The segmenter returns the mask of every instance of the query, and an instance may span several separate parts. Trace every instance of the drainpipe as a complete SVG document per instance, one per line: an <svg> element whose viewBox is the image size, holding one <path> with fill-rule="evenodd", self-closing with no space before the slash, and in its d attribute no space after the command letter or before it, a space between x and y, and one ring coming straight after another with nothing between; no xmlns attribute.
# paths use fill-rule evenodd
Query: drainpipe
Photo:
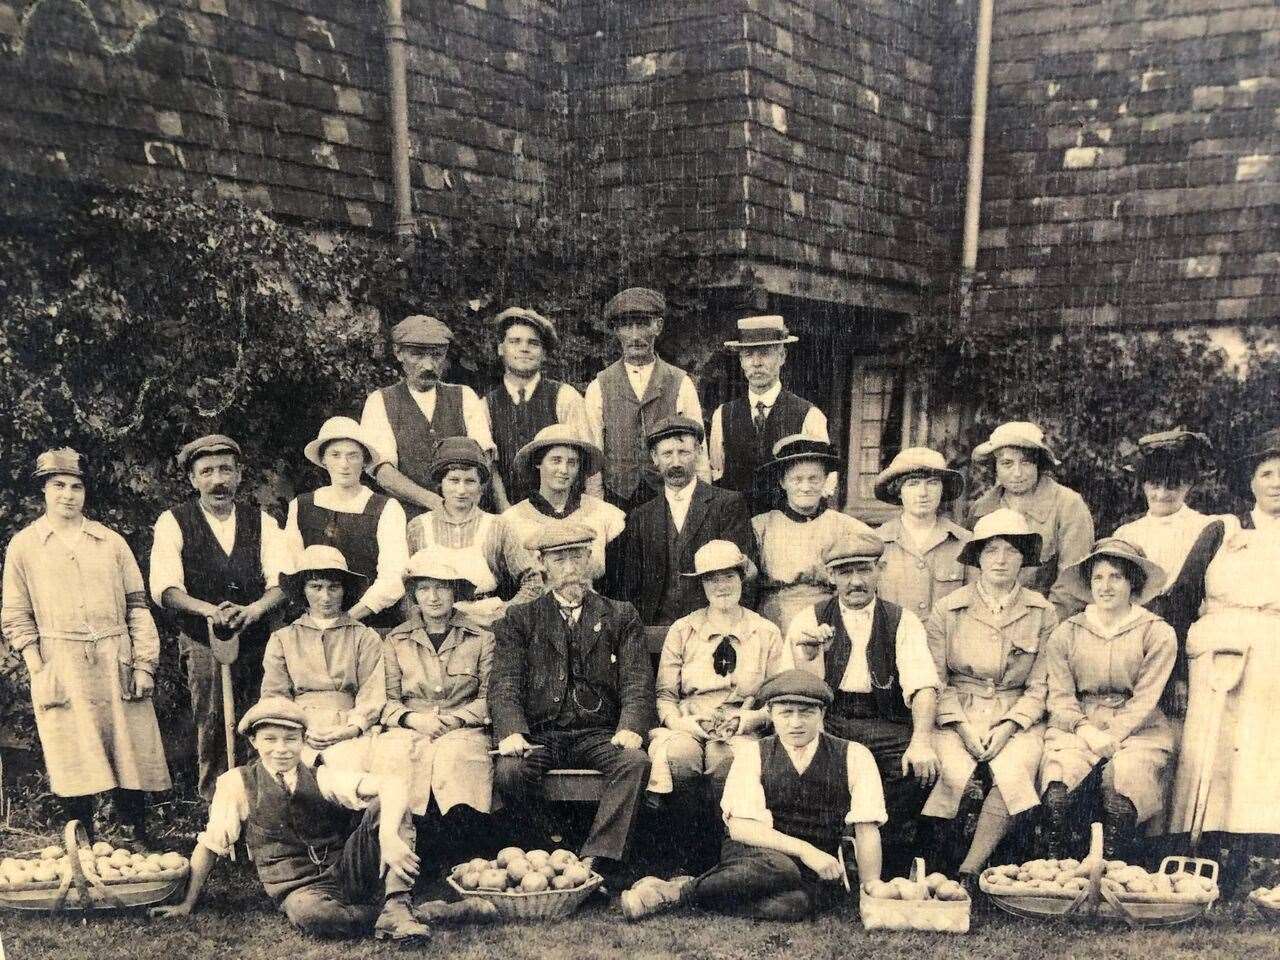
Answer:
<svg viewBox="0 0 1280 960"><path fill-rule="evenodd" d="M977 45L973 75L967 187L965 208L962 259L964 281L970 281L976 268L983 171L991 40L994 0L979 0L979 14L977 30Z"/></svg>
<svg viewBox="0 0 1280 960"><path fill-rule="evenodd" d="M393 194L393 234L401 244L407 244L412 238L415 226L410 188L407 84L407 54L408 40L403 18L402 0L386 0L385 23L385 39L388 75L388 108L391 138L390 150Z"/></svg>

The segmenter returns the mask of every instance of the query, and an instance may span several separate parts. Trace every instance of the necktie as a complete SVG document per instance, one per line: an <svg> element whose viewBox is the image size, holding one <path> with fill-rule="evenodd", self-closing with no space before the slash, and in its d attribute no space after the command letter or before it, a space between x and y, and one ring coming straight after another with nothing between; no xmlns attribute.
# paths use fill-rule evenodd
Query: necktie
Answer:
<svg viewBox="0 0 1280 960"><path fill-rule="evenodd" d="M282 772L278 772L274 775L277 782L286 795L286 796L290 796L292 791L290 789Z"/></svg>
<svg viewBox="0 0 1280 960"><path fill-rule="evenodd" d="M576 623L582 607L582 604L572 605L568 605L560 604L559 608L561 615L567 624L572 627L577 624Z"/></svg>
<svg viewBox="0 0 1280 960"><path fill-rule="evenodd" d="M526 388L522 386L518 388L517 395L516 405L521 406L526 402Z"/></svg>
<svg viewBox="0 0 1280 960"><path fill-rule="evenodd" d="M755 405L755 414L753 418L755 428L758 435L763 434L767 413L767 407L763 401L757 401Z"/></svg>

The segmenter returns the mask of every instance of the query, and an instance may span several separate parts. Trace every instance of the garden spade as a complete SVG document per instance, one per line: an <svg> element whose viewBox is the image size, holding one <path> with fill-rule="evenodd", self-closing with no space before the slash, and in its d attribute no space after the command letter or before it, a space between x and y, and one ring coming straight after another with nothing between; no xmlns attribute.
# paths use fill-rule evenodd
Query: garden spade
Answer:
<svg viewBox="0 0 1280 960"><path fill-rule="evenodd" d="M212 619L207 619L210 653L220 666L220 675L225 739L228 771L236 767L235 754L235 712L231 668L239 654L239 630L224 639L219 636Z"/></svg>
<svg viewBox="0 0 1280 960"><path fill-rule="evenodd" d="M1217 651L1212 654L1213 660L1209 682L1211 701L1200 756L1200 763L1190 833L1190 843L1193 851L1197 850L1203 834L1210 788L1217 761L1218 741L1227 695L1240 682L1247 655L1247 651Z"/></svg>

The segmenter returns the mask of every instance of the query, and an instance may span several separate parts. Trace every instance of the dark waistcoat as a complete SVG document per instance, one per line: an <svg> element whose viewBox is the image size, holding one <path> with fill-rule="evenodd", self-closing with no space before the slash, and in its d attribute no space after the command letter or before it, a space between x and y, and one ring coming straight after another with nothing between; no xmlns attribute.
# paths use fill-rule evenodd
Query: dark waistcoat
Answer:
<svg viewBox="0 0 1280 960"><path fill-rule="evenodd" d="M226 554L213 534L196 499L171 510L184 539L181 554L186 592L193 598L215 604L227 601L243 605L255 602L263 596L266 586L261 561L262 516L258 508L235 504L236 533L231 555ZM181 629L190 639L203 644L208 644L207 620L199 616L180 613L177 617ZM266 617L242 633L241 643L248 646L265 645L271 627Z"/></svg>
<svg viewBox="0 0 1280 960"><path fill-rule="evenodd" d="M844 830L844 820L849 811L851 799L848 780L847 757L848 742L819 732L819 746L804 774L798 774L780 740L774 735L760 741L761 781L767 807L773 819L774 829L789 836L805 840L827 853L835 853Z"/></svg>
<svg viewBox="0 0 1280 960"><path fill-rule="evenodd" d="M878 598L874 600L871 635L867 650L868 667L873 689L870 693L851 693L838 690L851 654L851 642L840 613L838 599L834 598L815 604L814 612L817 623L830 625L835 630L831 646L826 653L824 667L826 681L835 693L835 700L831 708L833 715L860 718L877 717L882 720L908 722L911 714L904 704L896 657L896 636L902 613L900 606Z"/></svg>

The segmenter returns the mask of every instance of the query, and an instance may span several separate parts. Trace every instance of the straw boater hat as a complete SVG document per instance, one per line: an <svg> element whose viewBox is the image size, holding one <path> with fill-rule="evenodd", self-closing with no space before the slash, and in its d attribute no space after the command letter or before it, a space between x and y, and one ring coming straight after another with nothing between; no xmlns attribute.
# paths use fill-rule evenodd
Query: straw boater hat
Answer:
<svg viewBox="0 0 1280 960"><path fill-rule="evenodd" d="M733 349L774 345L782 345L798 342L798 337L791 335L782 316L777 315L743 317L737 321L738 339L725 341L724 346Z"/></svg>
<svg viewBox="0 0 1280 960"><path fill-rule="evenodd" d="M36 459L33 471L33 478L37 481L42 481L52 475L70 475L84 480L86 476L83 457L72 448L64 447L43 452Z"/></svg>
<svg viewBox="0 0 1280 960"><path fill-rule="evenodd" d="M475 583L463 574L449 561L430 549L422 549L412 555L402 574L402 580L406 593L411 595L417 581L426 578L451 584L454 591L455 600L470 600L474 595L476 588Z"/></svg>
<svg viewBox="0 0 1280 960"><path fill-rule="evenodd" d="M391 332L391 338L394 344L420 346L448 346L454 338L452 330L444 323L435 317L424 315L410 315L394 326Z"/></svg>
<svg viewBox="0 0 1280 960"><path fill-rule="evenodd" d="M364 587L367 581L363 575L351 571L343 554L337 548L321 544L314 544L305 548L294 572L280 575L281 587L294 597L302 597L306 581L319 576L341 582L344 589L344 598L350 598L355 591Z"/></svg>
<svg viewBox="0 0 1280 960"><path fill-rule="evenodd" d="M1040 565L1041 535L1032 531L1026 517L1011 508L1001 508L983 516L975 525L971 539L963 546L958 556L959 563L977 568L979 556L988 541L999 538L1006 540L1022 554L1025 566L1036 566Z"/></svg>
<svg viewBox="0 0 1280 960"><path fill-rule="evenodd" d="M757 475L762 477L780 475L792 463L804 461L818 461L833 469L839 462L830 443L802 434L795 434L779 439L773 446L771 460L757 467Z"/></svg>
<svg viewBox="0 0 1280 960"><path fill-rule="evenodd" d="M232 454L238 461L243 457L239 444L229 437L221 434L209 434L191 441L183 446L176 456L176 461L179 468L185 472L193 462L203 456L222 454Z"/></svg>
<svg viewBox="0 0 1280 960"><path fill-rule="evenodd" d="M237 729L240 734L250 736L258 726L266 724L301 730L305 730L307 725L306 715L303 710L292 701L283 697L268 697L259 701L248 710L239 722Z"/></svg>
<svg viewBox="0 0 1280 960"><path fill-rule="evenodd" d="M1144 435L1125 452L1127 462L1123 465L1123 469L1142 478L1172 473L1190 480L1209 472L1212 446L1205 434L1178 428Z"/></svg>
<svg viewBox="0 0 1280 960"><path fill-rule="evenodd" d="M964 493L965 483L962 473L947 467L945 459L941 453L925 447L914 447L901 450L886 468L879 473L874 483L874 495L877 500L901 506L900 486L895 490L895 481L917 476L941 478L943 484L942 501L949 502L959 498Z"/></svg>
<svg viewBox="0 0 1280 960"><path fill-rule="evenodd" d="M822 678L807 670L797 668L793 668L774 675L764 682L759 689L756 698L757 702L764 704L779 702L792 702L827 707L833 702L833 694L831 689Z"/></svg>
<svg viewBox="0 0 1280 960"><path fill-rule="evenodd" d="M711 540L698 549L693 556L694 567L693 571L682 571L681 576L692 578L700 578L709 574L727 570L736 569L744 580L754 577L757 571L755 565L734 543L724 540Z"/></svg>
<svg viewBox="0 0 1280 960"><path fill-rule="evenodd" d="M1089 554L1081 560L1065 568L1062 575L1062 583L1071 594L1086 603L1093 601L1090 585L1086 579L1086 570L1092 572L1093 561L1100 558L1112 559L1139 569L1144 574L1145 580L1142 590L1131 599L1138 605L1144 604L1159 594L1166 580L1166 573L1160 566L1148 558L1140 547L1119 538L1111 537L1098 540Z"/></svg>
<svg viewBox="0 0 1280 960"><path fill-rule="evenodd" d="M545 451L557 446L566 446L577 450L581 459L580 477L589 477L601 471L603 464L603 455L600 449L590 442L582 438L570 427L564 424L557 423L541 428L530 441L520 448L513 461L513 474L518 475L535 469Z"/></svg>
<svg viewBox="0 0 1280 960"><path fill-rule="evenodd" d="M476 467L482 484L487 482L491 474L491 469L483 450L474 439L464 436L451 436L438 441L428 472L428 481L433 484L439 484L450 469L457 467Z"/></svg>
<svg viewBox="0 0 1280 960"><path fill-rule="evenodd" d="M553 553L580 547L590 547L595 541L595 530L577 521L556 520L541 525L530 535L525 545L528 550L541 554Z"/></svg>
<svg viewBox="0 0 1280 960"><path fill-rule="evenodd" d="M989 459L1000 449L1006 447L1016 447L1038 452L1051 466L1059 466L1060 462L1045 441L1043 430L1033 422L1015 421L1002 424L995 428L988 440L978 445L973 452L973 460L984 461Z"/></svg>
<svg viewBox="0 0 1280 960"><path fill-rule="evenodd" d="M547 352L552 352L557 348L559 341L558 334L552 321L533 310L513 305L502 311L493 319L499 338L503 337L511 326L518 324L526 325L537 331Z"/></svg>
<svg viewBox="0 0 1280 960"><path fill-rule="evenodd" d="M824 565L829 571L859 560L875 560L882 556L885 546L884 540L871 531L849 531L842 533L823 550L822 557Z"/></svg>
<svg viewBox="0 0 1280 960"><path fill-rule="evenodd" d="M345 416L337 416L327 419L321 427L316 437L304 446L304 456L312 463L323 468L322 458L324 449L328 443L338 440L348 440L356 443L363 448L367 463L372 464L380 463L381 458L379 452L367 436L361 424L353 419Z"/></svg>

